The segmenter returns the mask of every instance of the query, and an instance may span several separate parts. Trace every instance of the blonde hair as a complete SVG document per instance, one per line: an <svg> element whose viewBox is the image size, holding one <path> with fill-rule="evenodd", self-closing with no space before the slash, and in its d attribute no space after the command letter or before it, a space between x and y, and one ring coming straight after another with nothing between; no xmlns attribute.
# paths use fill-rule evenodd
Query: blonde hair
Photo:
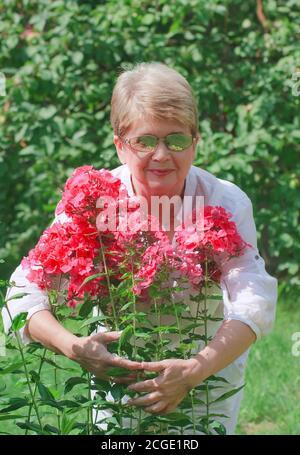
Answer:
<svg viewBox="0 0 300 455"><path fill-rule="evenodd" d="M147 115L156 120L164 120L166 119L175 120L189 127L193 136L196 136L198 132L198 109L194 94L190 85L184 77L175 70L159 62L143 62L137 64L131 68L124 71L119 75L112 94L110 121L115 134L122 137L134 121L141 119Z"/></svg>

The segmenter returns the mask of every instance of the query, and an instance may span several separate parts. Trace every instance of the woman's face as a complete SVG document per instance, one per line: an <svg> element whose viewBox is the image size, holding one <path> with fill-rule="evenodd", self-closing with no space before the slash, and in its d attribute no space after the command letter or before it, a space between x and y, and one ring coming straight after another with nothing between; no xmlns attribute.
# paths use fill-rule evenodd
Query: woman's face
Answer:
<svg viewBox="0 0 300 455"><path fill-rule="evenodd" d="M152 195L166 195L170 197L181 194L184 186L184 182L186 177L195 157L196 141L187 149L181 152L170 151L164 143L160 141L155 152L142 157L132 150L129 144L122 143L118 136L114 135L114 140L120 161L127 164L130 170L132 178L132 182L136 193L148 197ZM174 133L179 133L192 134L188 127L176 121L169 120L163 121L145 118L145 120L134 123L124 136L128 139L147 134L151 134L160 137L164 137L169 134ZM168 170L168 173L160 174L154 170Z"/></svg>

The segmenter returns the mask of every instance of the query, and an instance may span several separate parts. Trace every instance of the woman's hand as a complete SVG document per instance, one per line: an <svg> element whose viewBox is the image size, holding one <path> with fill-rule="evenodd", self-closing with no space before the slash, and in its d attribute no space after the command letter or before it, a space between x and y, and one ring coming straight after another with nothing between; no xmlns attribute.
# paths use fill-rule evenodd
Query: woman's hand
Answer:
<svg viewBox="0 0 300 455"><path fill-rule="evenodd" d="M145 395L128 401L127 405L143 406L146 412L162 415L174 411L190 390L198 385L202 382L201 375L201 365L197 359L193 358L187 360L177 359L170 359L157 362L142 362L143 370L159 372L158 376L152 379L130 385L127 389L139 392L149 392Z"/></svg>
<svg viewBox="0 0 300 455"><path fill-rule="evenodd" d="M120 337L121 333L117 332L102 332L86 337L79 337L72 346L72 350L73 354L71 358L97 377L106 380L111 380L116 383L122 383L126 384L134 382L144 373L142 371L130 373L126 376L116 378L112 378L107 374L106 370L112 367L119 367L127 369L131 371L138 370L142 370L142 364L139 362L131 361L111 353L107 350L106 345L111 342L116 341Z"/></svg>

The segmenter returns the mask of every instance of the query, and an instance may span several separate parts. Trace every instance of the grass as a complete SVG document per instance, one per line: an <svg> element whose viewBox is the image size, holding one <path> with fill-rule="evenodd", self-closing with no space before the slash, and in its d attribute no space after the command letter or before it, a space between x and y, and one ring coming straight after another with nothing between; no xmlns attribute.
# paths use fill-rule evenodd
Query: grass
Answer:
<svg viewBox="0 0 300 455"><path fill-rule="evenodd" d="M237 428L236 434L276 435L281 434L300 435L300 357L292 356L292 334L300 331L300 306L298 302L292 303L281 300L278 305L275 327L271 333L252 346L246 372L246 385Z"/></svg>
<svg viewBox="0 0 300 455"><path fill-rule="evenodd" d="M292 356L292 334L300 331L300 305L296 303L285 302L281 300L278 305L277 316L274 330L268 335L254 345L251 350L246 371L246 384L236 434L261 435L265 434L270 435L282 434L295 435L300 435L300 357ZM24 390L20 376L18 378L20 382L16 381L16 375L5 376L6 396L20 396L20 391ZM1 425L1 430L14 434L24 434L23 430L17 428L13 422L3 421ZM76 364L60 356L56 356L56 361L63 366L71 366L76 368ZM46 366L44 381L47 386L53 387L53 377L48 374ZM66 374L62 371L58 375L59 388L63 389ZM77 386L79 393L86 393L81 386ZM68 372L66 378L75 375ZM0 335L2 327L0 321Z"/></svg>

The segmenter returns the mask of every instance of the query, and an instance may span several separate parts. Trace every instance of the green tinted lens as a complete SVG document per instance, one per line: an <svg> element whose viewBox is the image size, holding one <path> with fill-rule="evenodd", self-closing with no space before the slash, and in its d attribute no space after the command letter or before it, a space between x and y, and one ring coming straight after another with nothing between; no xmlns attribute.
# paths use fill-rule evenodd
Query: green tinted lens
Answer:
<svg viewBox="0 0 300 455"><path fill-rule="evenodd" d="M166 137L166 143L168 148L173 151L182 151L190 147L192 144L193 139L191 135L182 134L178 133L179 134L171 134Z"/></svg>
<svg viewBox="0 0 300 455"><path fill-rule="evenodd" d="M142 152L152 151L155 147L157 144L157 139L155 136L149 135L144 135L134 138L130 139L130 144L132 148L138 151L144 151Z"/></svg>

